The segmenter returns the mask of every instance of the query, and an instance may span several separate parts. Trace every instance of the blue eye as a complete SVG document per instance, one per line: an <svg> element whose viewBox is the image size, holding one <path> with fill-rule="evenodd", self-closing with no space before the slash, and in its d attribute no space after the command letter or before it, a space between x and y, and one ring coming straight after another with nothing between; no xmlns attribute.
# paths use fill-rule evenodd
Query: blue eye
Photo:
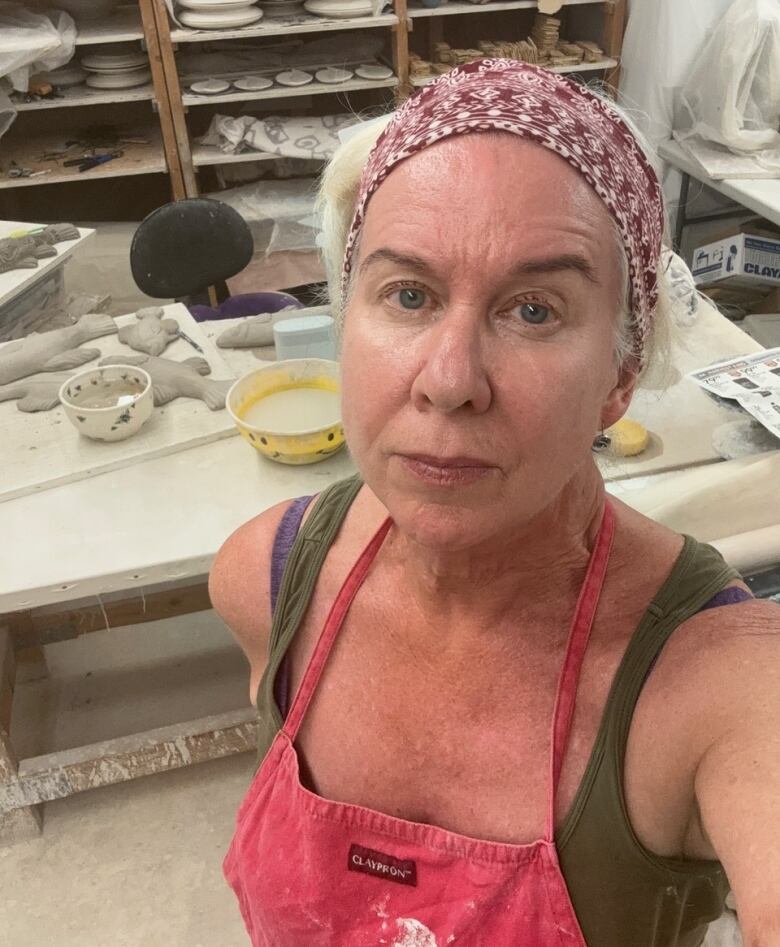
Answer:
<svg viewBox="0 0 780 947"><path fill-rule="evenodd" d="M426 294L421 290L413 288L404 288L399 291L398 296L399 302L402 307L409 310L416 310L422 308L425 303L426 298Z"/></svg>
<svg viewBox="0 0 780 947"><path fill-rule="evenodd" d="M518 308L521 318L528 323L535 325L543 324L547 320L550 315L550 311L548 307L538 303L526 303L520 305Z"/></svg>

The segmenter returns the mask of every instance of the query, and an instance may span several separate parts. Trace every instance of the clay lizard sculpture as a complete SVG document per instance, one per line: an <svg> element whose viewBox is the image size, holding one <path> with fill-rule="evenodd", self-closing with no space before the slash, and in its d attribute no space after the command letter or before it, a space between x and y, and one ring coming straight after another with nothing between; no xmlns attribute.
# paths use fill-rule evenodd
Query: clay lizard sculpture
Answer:
<svg viewBox="0 0 780 947"><path fill-rule="evenodd" d="M219 335L216 341L217 346L221 348L252 348L274 345L274 336L273 329L274 325L281 321L299 316L301 310L295 307L291 307L274 314L262 314L247 318L238 324L226 330Z"/></svg>
<svg viewBox="0 0 780 947"><path fill-rule="evenodd" d="M78 348L82 343L117 332L114 320L106 314L86 314L73 325L43 333L35 333L0 348L0 386L42 372L62 371L76 368L100 356L100 350Z"/></svg>
<svg viewBox="0 0 780 947"><path fill-rule="evenodd" d="M119 341L138 351L154 357L161 355L170 344L178 338L179 328L177 321L171 318L164 318L164 309L159 307L140 308L136 313L136 322L119 329Z"/></svg>
<svg viewBox="0 0 780 947"><path fill-rule="evenodd" d="M212 380L201 377L210 373L211 369L207 361L200 357L193 357L180 362L158 357L142 355L143 356L112 356L104 358L100 361L99 366L121 364L136 365L148 372L152 379L154 400L156 406L164 405L180 396L202 400L212 410L218 410L225 407L226 396L233 382Z"/></svg>
<svg viewBox="0 0 780 947"><path fill-rule="evenodd" d="M28 413L50 410L60 403L59 392L64 381L71 377L68 372L36 376L0 387L0 403L16 399L18 410Z"/></svg>

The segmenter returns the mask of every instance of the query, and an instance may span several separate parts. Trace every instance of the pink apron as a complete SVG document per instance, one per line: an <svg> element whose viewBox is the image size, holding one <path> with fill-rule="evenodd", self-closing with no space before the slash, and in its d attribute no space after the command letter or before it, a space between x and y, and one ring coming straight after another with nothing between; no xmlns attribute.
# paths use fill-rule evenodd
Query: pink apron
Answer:
<svg viewBox="0 0 780 947"><path fill-rule="evenodd" d="M357 561L335 601L282 730L277 734L238 812L237 829L224 864L226 878L236 893L253 947L444 947L451 944L518 947L586 947L557 858L554 840L554 800L572 719L579 674L606 572L614 527L613 513L608 503L575 612L557 693L551 738L550 783L545 837L527 845L480 841L436 826L410 822L356 805L332 802L303 787L294 742L332 646L352 602L392 523L387 519ZM518 776L518 805L522 797Z"/></svg>

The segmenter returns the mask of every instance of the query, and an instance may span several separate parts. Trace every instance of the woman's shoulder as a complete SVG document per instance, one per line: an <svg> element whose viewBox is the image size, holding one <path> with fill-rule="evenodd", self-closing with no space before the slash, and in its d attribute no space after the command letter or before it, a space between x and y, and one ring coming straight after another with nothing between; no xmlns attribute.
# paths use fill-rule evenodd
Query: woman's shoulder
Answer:
<svg viewBox="0 0 780 947"><path fill-rule="evenodd" d="M235 530L224 543L216 555L209 576L209 593L212 606L235 635L252 664L264 663L272 619L270 574L276 536L285 514L295 500L285 500L267 509ZM304 514L304 520L312 508L313 500Z"/></svg>

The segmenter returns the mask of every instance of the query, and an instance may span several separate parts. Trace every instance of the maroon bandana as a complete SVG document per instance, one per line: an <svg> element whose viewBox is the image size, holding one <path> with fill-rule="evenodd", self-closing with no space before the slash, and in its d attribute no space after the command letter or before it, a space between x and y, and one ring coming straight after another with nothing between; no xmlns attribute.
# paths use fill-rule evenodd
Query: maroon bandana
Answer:
<svg viewBox="0 0 780 947"><path fill-rule="evenodd" d="M658 179L628 126L605 100L581 85L543 68L507 60L480 60L451 70L404 103L391 119L372 150L362 176L357 204L346 246L342 283L345 291L352 268L352 256L370 198L392 170L405 159L446 138L477 131L503 131L532 140L563 157L585 178L607 207L617 224L627 253L631 286L631 311L635 353L641 362L657 303L657 271L664 225L662 194Z"/></svg>

